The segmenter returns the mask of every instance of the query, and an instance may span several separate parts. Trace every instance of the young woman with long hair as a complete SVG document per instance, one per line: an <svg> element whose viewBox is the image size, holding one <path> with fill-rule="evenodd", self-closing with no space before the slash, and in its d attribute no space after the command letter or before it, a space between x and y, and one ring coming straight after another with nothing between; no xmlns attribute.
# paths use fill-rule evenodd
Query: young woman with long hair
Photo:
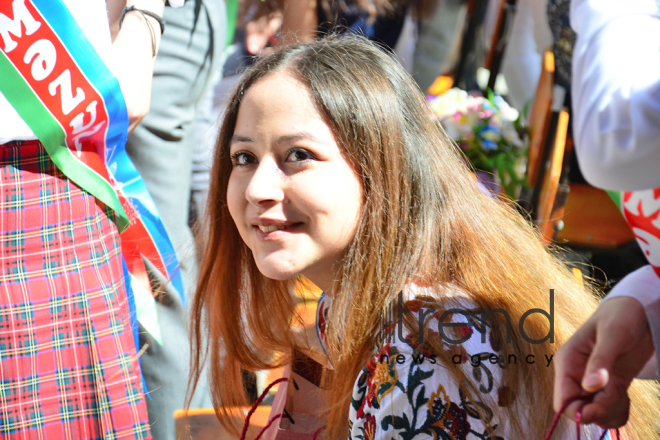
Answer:
<svg viewBox="0 0 660 440"><path fill-rule="evenodd" d="M546 250L534 229L510 206L479 191L458 151L428 112L422 92L391 56L362 38L350 37L288 47L256 63L245 74L229 102L217 143L208 210L209 235L193 309L193 388L201 372L200 358L210 355L212 391L218 417L227 425L232 408L245 403L240 369L255 371L279 366L287 361L276 354L290 352L297 342L291 327L294 306L290 291L301 275L323 288L321 337L333 374L324 377L330 391L325 438L345 438L348 429L352 438L542 438L552 421L553 354L596 307L595 293L575 280L569 270ZM657 387L640 382L631 389L632 409L625 433L628 439L656 439L654 424L658 418ZM405 334L380 339L382 314L400 298L405 302ZM565 421L560 438L569 438L575 430ZM478 310L493 311L485 320Z"/></svg>
<svg viewBox="0 0 660 440"><path fill-rule="evenodd" d="M0 438L7 440L26 439L151 439L147 406L133 327L134 302L126 287L120 233L122 229L115 189L102 175L118 163L127 176L131 174L117 152L123 149L127 131L133 130L149 111L155 54L160 46L161 35L158 18L162 16L166 0L70 0L24 1L0 1L0 129L0 346Z"/></svg>

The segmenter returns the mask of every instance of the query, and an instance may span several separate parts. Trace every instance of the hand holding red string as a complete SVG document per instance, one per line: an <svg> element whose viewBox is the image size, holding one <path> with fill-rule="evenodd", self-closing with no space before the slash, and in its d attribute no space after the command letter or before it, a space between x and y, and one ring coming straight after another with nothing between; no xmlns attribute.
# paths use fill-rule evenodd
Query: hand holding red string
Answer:
<svg viewBox="0 0 660 440"><path fill-rule="evenodd" d="M575 420L579 404L576 400L592 394L591 399L584 405L582 413L582 423L587 424L594 423L604 428L616 428L624 425L628 419L630 403L627 391L632 379L636 377L654 352L653 344L645 312L640 303L634 299L625 297L609 299L601 304L593 315L558 352L555 358L556 368L554 398L554 408L559 412L563 402L571 401L566 410L566 416Z"/></svg>
<svg viewBox="0 0 660 440"><path fill-rule="evenodd" d="M552 422L552 424L545 437L545 440L551 440L552 437L555 431L561 416L567 408L573 404L579 405L574 417L576 422L576 439L581 440L581 429L584 407L593 401L591 396L584 396L582 397L574 397L563 403L557 412ZM604 430L598 439L603 440L607 434L608 430ZM620 440L620 433L618 427L616 430L616 440Z"/></svg>

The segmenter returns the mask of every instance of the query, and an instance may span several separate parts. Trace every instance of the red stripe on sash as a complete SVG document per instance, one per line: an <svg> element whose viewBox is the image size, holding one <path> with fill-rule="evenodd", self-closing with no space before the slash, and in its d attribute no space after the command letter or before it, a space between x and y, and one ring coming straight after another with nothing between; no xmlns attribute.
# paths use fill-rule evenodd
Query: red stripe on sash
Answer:
<svg viewBox="0 0 660 440"><path fill-rule="evenodd" d="M14 17L14 13L24 8L39 25L37 30L28 34L29 30L24 22L18 22L19 31L17 35L6 30L0 39L0 48L20 73L29 85L66 132L66 145L78 159L104 178L107 182L111 180L103 162L105 139L109 118L101 96L83 74L67 50L43 16L30 1L0 1L0 12L16 22L18 17ZM8 39L17 45L8 43ZM8 44L13 47L6 50Z"/></svg>
<svg viewBox="0 0 660 440"><path fill-rule="evenodd" d="M166 278L168 274L165 264L159 252L152 239L144 239L150 236L149 232L129 202L120 191L118 195L123 208L129 216L130 226L122 232L121 236L122 250L129 270L133 276L139 279L145 287L151 290L151 288L142 257L143 254Z"/></svg>

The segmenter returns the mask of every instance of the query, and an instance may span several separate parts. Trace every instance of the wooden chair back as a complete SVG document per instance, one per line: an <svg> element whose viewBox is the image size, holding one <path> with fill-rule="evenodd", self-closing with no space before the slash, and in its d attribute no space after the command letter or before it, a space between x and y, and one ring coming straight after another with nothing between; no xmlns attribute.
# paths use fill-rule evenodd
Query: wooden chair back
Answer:
<svg viewBox="0 0 660 440"><path fill-rule="evenodd" d="M539 168L540 166L546 139L549 131L552 111L554 80L554 73L555 67L554 56L551 50L547 49L544 55L542 70L540 75L535 98L530 113L529 121L530 133L530 138L529 155L527 167L528 184L533 187L538 185Z"/></svg>
<svg viewBox="0 0 660 440"><path fill-rule="evenodd" d="M531 188L519 202L532 216L542 233L545 240L549 242L556 238L558 242L566 245L594 249L610 249L622 246L632 241L634 237L630 229L615 205L604 191L585 184L568 183L566 174L573 140L566 136L568 129L568 114L563 115L563 111L558 112L555 95L554 76L554 56L549 49L544 55L543 66L529 120L530 130L530 146L527 170L528 182Z"/></svg>
<svg viewBox="0 0 660 440"><path fill-rule="evenodd" d="M560 182L565 166L565 150L568 131L569 113L567 108L563 108L556 117L556 127L554 130L552 143L548 158L545 164L538 200L539 200L536 211L536 223L545 241L549 242L553 241L558 231L558 225L563 215L563 210L566 199L558 200L558 194L560 186Z"/></svg>

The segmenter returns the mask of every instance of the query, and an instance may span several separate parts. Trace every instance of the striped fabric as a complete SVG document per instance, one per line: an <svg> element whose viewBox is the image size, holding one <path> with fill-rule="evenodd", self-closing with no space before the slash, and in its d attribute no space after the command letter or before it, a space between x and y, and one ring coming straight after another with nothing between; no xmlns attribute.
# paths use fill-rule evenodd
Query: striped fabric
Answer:
<svg viewBox="0 0 660 440"><path fill-rule="evenodd" d="M110 219L111 212L61 174L38 141L12 143L0 146L0 437L4 439L137 439L150 438L145 400L140 377L123 277L118 231Z"/></svg>

